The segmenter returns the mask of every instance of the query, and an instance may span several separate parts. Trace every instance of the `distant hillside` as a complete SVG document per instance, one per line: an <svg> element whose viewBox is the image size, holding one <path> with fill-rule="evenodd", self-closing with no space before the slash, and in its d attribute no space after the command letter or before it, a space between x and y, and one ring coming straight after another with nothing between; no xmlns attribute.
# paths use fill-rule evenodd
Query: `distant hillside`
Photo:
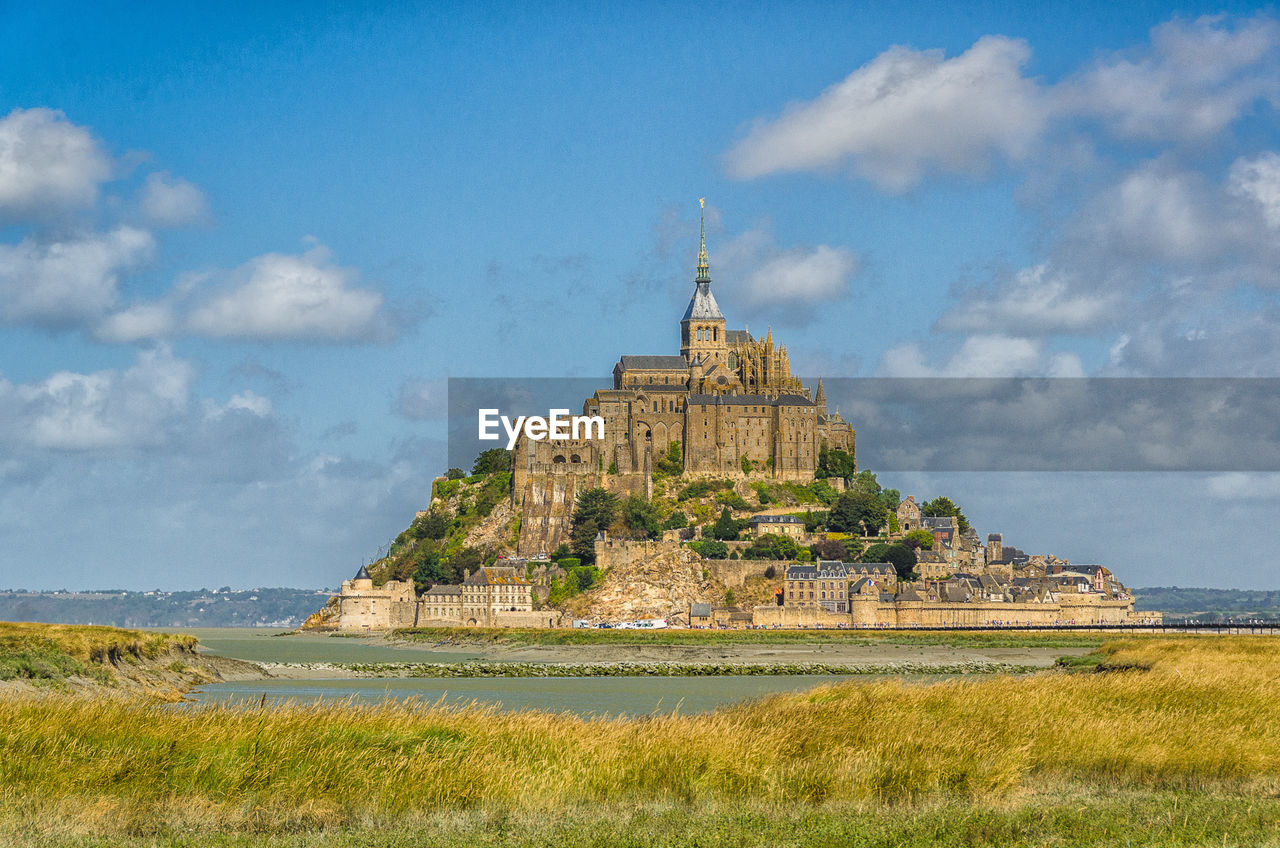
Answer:
<svg viewBox="0 0 1280 848"><path fill-rule="evenodd" d="M1280 590L1247 590L1169 587L1134 588L1136 610L1158 610L1180 617L1192 617L1208 620L1231 617L1280 618Z"/></svg>
<svg viewBox="0 0 1280 848"><path fill-rule="evenodd" d="M161 627L248 627L253 626L291 628L299 626L331 593L327 590L276 588L236 591L228 589L173 592L102 591L98 592L50 592L0 591L0 621L31 621L66 624L96 624L130 628Z"/></svg>

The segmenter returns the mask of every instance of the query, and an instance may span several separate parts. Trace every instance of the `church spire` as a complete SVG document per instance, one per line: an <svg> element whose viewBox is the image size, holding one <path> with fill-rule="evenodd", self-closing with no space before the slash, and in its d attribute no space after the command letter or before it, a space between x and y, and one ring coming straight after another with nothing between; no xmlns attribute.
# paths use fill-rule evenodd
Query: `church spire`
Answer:
<svg viewBox="0 0 1280 848"><path fill-rule="evenodd" d="M815 404L825 409L826 401L826 396L822 378L819 377L817 388L814 400Z"/></svg>
<svg viewBox="0 0 1280 848"><path fill-rule="evenodd" d="M705 242L705 198L700 198L700 246L698 258L697 273L695 280L698 283L710 283L709 264Z"/></svg>

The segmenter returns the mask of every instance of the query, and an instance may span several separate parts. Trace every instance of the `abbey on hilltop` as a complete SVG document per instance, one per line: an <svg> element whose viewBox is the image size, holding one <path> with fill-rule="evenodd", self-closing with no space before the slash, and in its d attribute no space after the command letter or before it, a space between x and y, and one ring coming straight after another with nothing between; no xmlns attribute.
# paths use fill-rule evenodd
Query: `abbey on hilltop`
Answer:
<svg viewBox="0 0 1280 848"><path fill-rule="evenodd" d="M667 355L622 355L613 370L613 388L598 390L583 403L583 414L605 419L604 439L518 441L513 458L513 499L524 513L520 545L521 554L549 550L565 537L564 504L571 510L576 490L600 486L616 491L651 494L651 473L659 461L679 462L685 474L731 477L752 474L798 482L813 481L822 447L855 454L855 433L836 411L829 411L821 379L813 394L792 374L786 348L775 344L771 331L758 340L746 330L730 330L712 292L703 221L693 294L680 322L680 353Z"/></svg>

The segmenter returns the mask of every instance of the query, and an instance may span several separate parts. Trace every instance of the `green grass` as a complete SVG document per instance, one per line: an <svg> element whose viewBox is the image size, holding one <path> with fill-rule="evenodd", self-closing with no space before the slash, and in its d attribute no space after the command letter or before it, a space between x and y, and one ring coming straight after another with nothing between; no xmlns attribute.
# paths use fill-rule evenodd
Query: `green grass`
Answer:
<svg viewBox="0 0 1280 848"><path fill-rule="evenodd" d="M1280 801L1223 793L1192 795L1170 792L1097 792L1084 786L1051 786L1008 808L997 809L965 802L945 802L916 807L834 804L813 808L755 804L698 806L659 804L619 807L579 807L539 813L476 809L407 816L376 816L346 829L316 829L299 822L297 829L282 833L174 831L163 822L125 816L128 845L140 847L231 848L483 848L623 848L714 848L826 846L866 846L872 848L966 848L970 846L1037 846L1179 848L1197 846L1264 846L1280 844L1276 823L1280 818ZM22 818L12 815L0 817L0 832L21 847L117 848L121 837L59 835L59 824L30 816L25 834L11 827Z"/></svg>
<svg viewBox="0 0 1280 848"><path fill-rule="evenodd" d="M561 646L584 645L668 645L691 646L801 644L836 644L870 646L881 644L971 647L1097 647L1109 638L1106 633L1052 632L958 632L953 631L881 632L870 630L727 630L721 631L669 630L466 628L434 627L393 630L392 637L406 641L460 644L531 645Z"/></svg>
<svg viewBox="0 0 1280 848"><path fill-rule="evenodd" d="M97 626L0 622L0 680L22 680L40 684L63 684L68 678L79 677L106 683L113 679L112 667L120 663L135 663L141 659L153 659L173 646L195 647L194 637L177 634L164 634Z"/></svg>

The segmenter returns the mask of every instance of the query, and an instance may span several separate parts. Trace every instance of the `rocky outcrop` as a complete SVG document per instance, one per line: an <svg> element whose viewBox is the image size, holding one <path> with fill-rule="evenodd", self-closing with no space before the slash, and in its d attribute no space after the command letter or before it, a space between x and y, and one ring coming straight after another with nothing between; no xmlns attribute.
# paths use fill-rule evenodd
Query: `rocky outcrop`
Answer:
<svg viewBox="0 0 1280 848"><path fill-rule="evenodd" d="M581 605L576 605L572 613L581 618L614 621L648 618L669 618L687 615L691 602L723 602L725 587L712 578L701 557L686 547L655 545L651 554L616 564L609 569L601 586L583 595Z"/></svg>

